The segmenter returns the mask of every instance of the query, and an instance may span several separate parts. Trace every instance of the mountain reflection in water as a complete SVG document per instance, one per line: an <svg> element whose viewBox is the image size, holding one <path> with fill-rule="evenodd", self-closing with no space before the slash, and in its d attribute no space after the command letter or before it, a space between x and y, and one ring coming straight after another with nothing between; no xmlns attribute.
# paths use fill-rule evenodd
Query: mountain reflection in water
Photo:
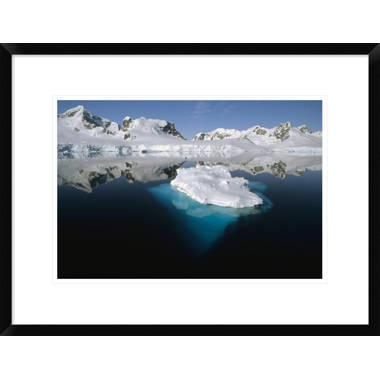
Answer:
<svg viewBox="0 0 380 380"><path fill-rule="evenodd" d="M100 185L120 177L124 176L127 181L132 183L136 181L145 183L150 182L164 180L174 177L179 167L197 164L210 166L217 165L224 165L229 171L243 171L252 175L268 173L282 179L289 175L303 175L307 170L316 171L322 170L322 157L318 155L305 156L291 155L277 155L249 157L243 157L214 161L199 160L199 161L188 160L184 157L144 154L134 156L98 157L74 158L58 159L58 185L69 185L83 191L90 192Z"/></svg>

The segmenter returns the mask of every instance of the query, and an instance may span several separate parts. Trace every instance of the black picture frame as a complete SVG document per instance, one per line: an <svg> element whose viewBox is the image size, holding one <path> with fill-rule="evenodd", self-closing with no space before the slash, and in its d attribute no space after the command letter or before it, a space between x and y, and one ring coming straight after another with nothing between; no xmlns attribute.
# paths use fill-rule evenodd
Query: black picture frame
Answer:
<svg viewBox="0 0 380 380"><path fill-rule="evenodd" d="M0 273L0 331L2 335L237 335L380 335L380 292L378 219L379 203L376 196L379 192L379 182L377 178L380 157L377 148L380 138L380 44L373 43L337 44L217 44L173 44L161 43L159 44L0 44L0 101L2 113L2 131L1 146L2 174L0 212L2 225L1 234ZM369 59L369 176L369 319L368 325L16 325L12 324L12 127L12 55L90 55L132 55L137 54L148 55L152 54L217 55L277 55L281 54L294 55L367 55Z"/></svg>

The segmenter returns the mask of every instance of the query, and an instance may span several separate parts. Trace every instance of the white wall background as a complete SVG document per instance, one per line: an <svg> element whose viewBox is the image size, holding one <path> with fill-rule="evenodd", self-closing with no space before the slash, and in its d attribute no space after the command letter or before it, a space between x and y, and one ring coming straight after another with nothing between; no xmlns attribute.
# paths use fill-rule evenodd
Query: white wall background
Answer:
<svg viewBox="0 0 380 380"><path fill-rule="evenodd" d="M229 338L169 337L71 338L26 338L0 337L0 376L5 379L127 379L306 379L376 379L379 373L377 361L380 339L369 337L255 337ZM172 1L141 1L110 0L103 2L66 0L59 2L38 0L32 1L6 0L1 3L0 41L5 42L380 42L379 5L370 0L337 2L327 0L249 1L240 0L215 2L210 0Z"/></svg>

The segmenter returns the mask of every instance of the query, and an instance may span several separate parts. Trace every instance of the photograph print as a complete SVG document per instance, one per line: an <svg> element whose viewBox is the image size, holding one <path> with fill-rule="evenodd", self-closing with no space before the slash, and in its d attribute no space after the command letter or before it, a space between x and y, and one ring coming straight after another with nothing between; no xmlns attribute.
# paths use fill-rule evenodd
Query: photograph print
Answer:
<svg viewBox="0 0 380 380"><path fill-rule="evenodd" d="M58 194L57 227L57 274L60 279L322 279L322 100L72 100L57 101L57 190Z"/></svg>

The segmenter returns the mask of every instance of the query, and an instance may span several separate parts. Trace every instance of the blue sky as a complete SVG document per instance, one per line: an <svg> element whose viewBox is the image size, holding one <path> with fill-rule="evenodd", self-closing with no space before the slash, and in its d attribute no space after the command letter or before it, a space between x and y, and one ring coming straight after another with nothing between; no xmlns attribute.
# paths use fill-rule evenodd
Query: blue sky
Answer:
<svg viewBox="0 0 380 380"><path fill-rule="evenodd" d="M122 120L126 115L136 119L141 116L166 120L174 123L178 131L186 138L190 138L199 132L206 132L220 127L225 128L246 129L254 124L269 128L273 127L282 122L290 121L294 127L306 123L313 131L322 130L322 101L316 100L308 100L304 101L298 100L287 101L279 100L272 100L258 101L254 100L240 101L174 101L142 101L122 101L106 100L102 101L68 100L58 101L58 114L80 104L93 113L121 124Z"/></svg>

